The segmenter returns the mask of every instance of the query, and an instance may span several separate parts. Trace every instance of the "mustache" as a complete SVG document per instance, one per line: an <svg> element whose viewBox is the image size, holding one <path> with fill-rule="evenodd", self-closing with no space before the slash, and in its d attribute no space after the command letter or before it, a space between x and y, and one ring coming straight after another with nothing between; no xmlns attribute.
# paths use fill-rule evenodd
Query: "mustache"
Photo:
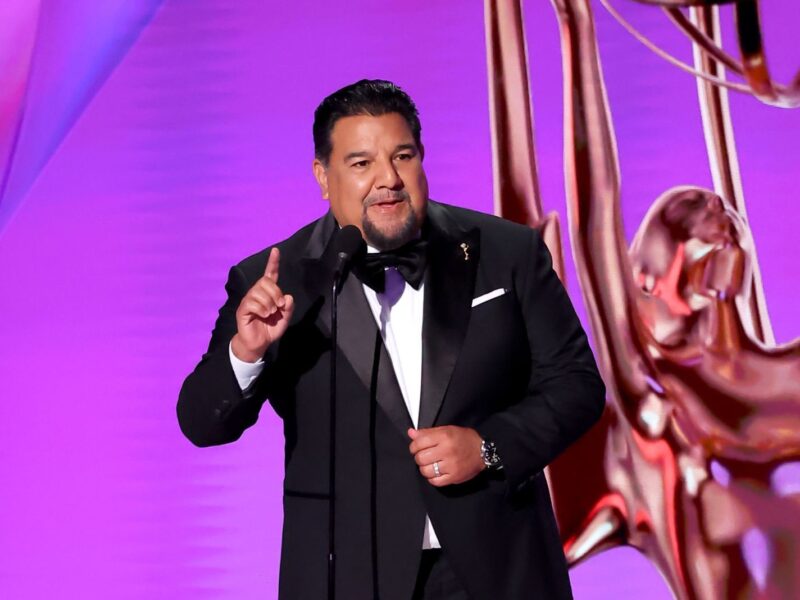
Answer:
<svg viewBox="0 0 800 600"><path fill-rule="evenodd" d="M367 196L363 204L364 210L373 204L385 202L407 201L411 200L409 195L406 191L402 190L401 191L397 191L378 194Z"/></svg>

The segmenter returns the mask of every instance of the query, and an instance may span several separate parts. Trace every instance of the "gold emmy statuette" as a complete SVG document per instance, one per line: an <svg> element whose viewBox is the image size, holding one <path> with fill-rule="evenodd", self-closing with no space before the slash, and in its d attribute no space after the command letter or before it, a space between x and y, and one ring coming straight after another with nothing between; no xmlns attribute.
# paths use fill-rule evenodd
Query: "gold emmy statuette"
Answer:
<svg viewBox="0 0 800 600"><path fill-rule="evenodd" d="M602 422L554 463L547 474L568 561L573 565L610 546L628 545L639 549L658 567L678 599L800 598L800 488L790 478L800 465L800 344L774 345L755 250L748 227L728 106L727 89L746 92L769 104L788 108L800 105L800 77L786 87L772 81L766 64L756 1L650 0L642 3L659 5L694 44L694 66L678 64L696 75L714 190L691 186L672 188L653 201L629 249L623 233L616 143L604 83L589 0L552 0L561 30L565 99L565 164L570 241L602 371L610 395ZM495 167L496 212L532 226L559 227L556 217L543 218L536 180L522 16L518 0L486 0L486 13ZM718 13L720 4L734 4L741 57L738 61L721 49ZM679 63L636 32L606 0L599 0L642 41L671 61ZM742 84L726 81L726 68L742 76Z"/></svg>

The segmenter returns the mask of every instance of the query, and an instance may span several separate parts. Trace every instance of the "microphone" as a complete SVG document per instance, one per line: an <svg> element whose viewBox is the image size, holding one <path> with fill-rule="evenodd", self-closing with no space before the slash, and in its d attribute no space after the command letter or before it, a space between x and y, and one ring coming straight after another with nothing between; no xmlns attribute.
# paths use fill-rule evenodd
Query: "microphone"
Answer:
<svg viewBox="0 0 800 600"><path fill-rule="evenodd" d="M354 225L347 225L340 230L334 241L334 248L337 258L336 268L334 274L334 283L335 289L339 290L346 275L348 266L352 259L359 253L365 250L366 245L362 237L360 230Z"/></svg>

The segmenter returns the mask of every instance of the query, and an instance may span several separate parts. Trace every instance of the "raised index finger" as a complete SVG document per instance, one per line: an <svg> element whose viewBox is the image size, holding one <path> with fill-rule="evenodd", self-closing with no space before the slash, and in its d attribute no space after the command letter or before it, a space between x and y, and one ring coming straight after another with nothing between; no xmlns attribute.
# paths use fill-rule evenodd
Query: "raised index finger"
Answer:
<svg viewBox="0 0 800 600"><path fill-rule="evenodd" d="M279 270L280 252L277 247L273 247L270 252L264 274L275 282L278 281Z"/></svg>

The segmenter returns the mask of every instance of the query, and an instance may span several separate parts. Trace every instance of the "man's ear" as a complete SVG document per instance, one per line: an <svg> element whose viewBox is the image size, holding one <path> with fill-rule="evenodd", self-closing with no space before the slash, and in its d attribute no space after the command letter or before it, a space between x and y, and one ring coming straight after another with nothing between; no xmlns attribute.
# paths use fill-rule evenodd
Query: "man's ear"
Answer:
<svg viewBox="0 0 800 600"><path fill-rule="evenodd" d="M420 159L423 160L424 160L425 150L424 146L420 141L419 146Z"/></svg>
<svg viewBox="0 0 800 600"><path fill-rule="evenodd" d="M321 191L322 197L325 199L329 199L328 189L327 168L319 159L315 158L313 162L312 168L314 176L318 183Z"/></svg>

